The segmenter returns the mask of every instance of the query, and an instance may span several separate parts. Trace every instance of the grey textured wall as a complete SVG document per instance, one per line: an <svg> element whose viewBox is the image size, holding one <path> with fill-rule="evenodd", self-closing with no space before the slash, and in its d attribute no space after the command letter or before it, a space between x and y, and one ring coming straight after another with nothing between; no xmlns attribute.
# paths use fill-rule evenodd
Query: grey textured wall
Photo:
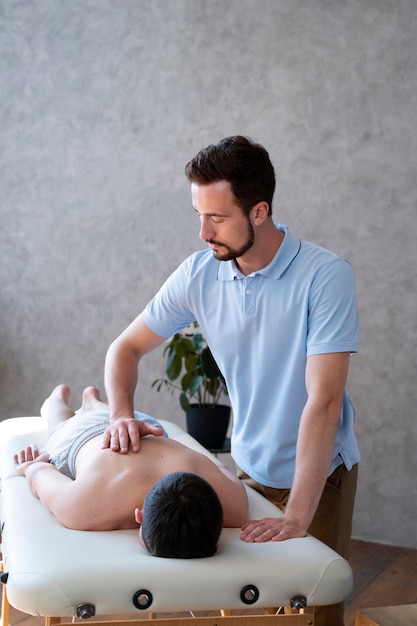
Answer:
<svg viewBox="0 0 417 626"><path fill-rule="evenodd" d="M67 382L74 388L74 404L84 384L102 385L104 355L110 342L144 306L161 282L189 252L201 246L182 167L200 148L229 134L246 134L267 146L277 169L278 184L274 213L296 233L349 257L356 271L362 326L360 354L352 357L349 389L358 410L357 432L363 456L353 534L368 539L417 548L416 361L416 220L417 2L411 0L2 0L0 5L1 130L0 403L0 417L37 413L43 397L59 382ZM163 371L161 351L148 357L137 394L142 410L183 423L183 416L174 399L150 390L150 382Z"/></svg>

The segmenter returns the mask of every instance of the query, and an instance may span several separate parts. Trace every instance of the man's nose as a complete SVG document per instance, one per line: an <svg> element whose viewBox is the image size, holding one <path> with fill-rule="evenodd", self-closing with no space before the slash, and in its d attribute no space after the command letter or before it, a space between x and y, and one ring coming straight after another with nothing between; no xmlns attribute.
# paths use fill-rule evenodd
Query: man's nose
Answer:
<svg viewBox="0 0 417 626"><path fill-rule="evenodd" d="M200 219L200 227L199 238L204 241L209 239L213 239L214 237L214 230L208 218L201 216Z"/></svg>

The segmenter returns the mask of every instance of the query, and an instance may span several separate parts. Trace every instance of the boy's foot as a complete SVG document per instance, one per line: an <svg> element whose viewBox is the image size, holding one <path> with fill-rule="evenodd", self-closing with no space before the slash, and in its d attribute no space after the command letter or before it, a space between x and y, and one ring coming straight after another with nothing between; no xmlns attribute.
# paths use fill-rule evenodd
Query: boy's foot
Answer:
<svg viewBox="0 0 417 626"><path fill-rule="evenodd" d="M40 410L41 417L47 417L52 405L59 405L68 410L70 410L69 403L68 405L71 392L70 387L64 384L62 384L55 387L48 398L44 402Z"/></svg>
<svg viewBox="0 0 417 626"><path fill-rule="evenodd" d="M98 389L94 386L90 386L84 389L82 397L82 405L80 409L75 412L78 413L82 411L102 409L108 409L108 405L100 399L100 393Z"/></svg>

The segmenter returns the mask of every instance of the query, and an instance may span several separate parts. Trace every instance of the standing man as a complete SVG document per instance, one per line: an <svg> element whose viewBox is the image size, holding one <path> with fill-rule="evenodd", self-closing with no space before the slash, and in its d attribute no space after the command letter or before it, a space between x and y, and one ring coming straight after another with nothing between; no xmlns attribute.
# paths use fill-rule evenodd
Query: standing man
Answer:
<svg viewBox="0 0 417 626"><path fill-rule="evenodd" d="M202 150L186 165L185 172L190 183L193 205L200 222L200 238L208 243L209 250L195 252L178 267L143 311L111 346L106 357L105 381L112 423L106 432L103 445L123 453L140 450L139 433L133 415L133 397L137 382L138 364L142 357L193 321L197 321L226 380L234 415L232 455L239 469L237 474L282 509L285 515L278 519L251 520L243 526L241 537L244 541L277 541L304 536L307 531L348 558L359 452L353 430L355 413L345 389L350 355L358 350L358 318L353 272L349 263L335 254L295 237L285 226L273 222L272 201L275 188L274 170L266 149L242 136L228 137ZM316 612L316 624L343 625L343 604Z"/></svg>

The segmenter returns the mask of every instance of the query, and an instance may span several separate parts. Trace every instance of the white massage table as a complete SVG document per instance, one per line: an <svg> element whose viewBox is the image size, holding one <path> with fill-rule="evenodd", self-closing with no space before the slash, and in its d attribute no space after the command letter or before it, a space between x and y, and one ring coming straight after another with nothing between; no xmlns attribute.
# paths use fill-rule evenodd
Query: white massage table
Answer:
<svg viewBox="0 0 417 626"><path fill-rule="evenodd" d="M69 530L59 524L55 519L29 491L25 478L16 475L12 459L13 453L30 444L35 444L42 448L46 436L45 421L40 417L21 417L0 421L0 516L2 525L3 583L3 613L1 626L7 626L10 605L27 614L45 616L47 625L75 616L86 618L95 614L94 623L120 624L133 617L135 623L207 626L238 624L246 626L250 624L306 626L313 623L311 606L333 604L346 598L352 587L352 572L348 562L312 536L280 542L249 544L239 540L239 529L223 529L218 554L211 558L183 560L151 557L139 547L136 530L98 532ZM249 489L250 518L280 516L279 510L253 490ZM162 422L171 437L211 457L215 463L220 462L178 426L169 422ZM269 615L264 608L290 606L283 615ZM191 611L191 617L157 617L161 614L181 613ZM200 617L194 617L193 612L210 612ZM115 615L117 620L103 622L106 617ZM212 611L221 611L217 617L209 617Z"/></svg>

